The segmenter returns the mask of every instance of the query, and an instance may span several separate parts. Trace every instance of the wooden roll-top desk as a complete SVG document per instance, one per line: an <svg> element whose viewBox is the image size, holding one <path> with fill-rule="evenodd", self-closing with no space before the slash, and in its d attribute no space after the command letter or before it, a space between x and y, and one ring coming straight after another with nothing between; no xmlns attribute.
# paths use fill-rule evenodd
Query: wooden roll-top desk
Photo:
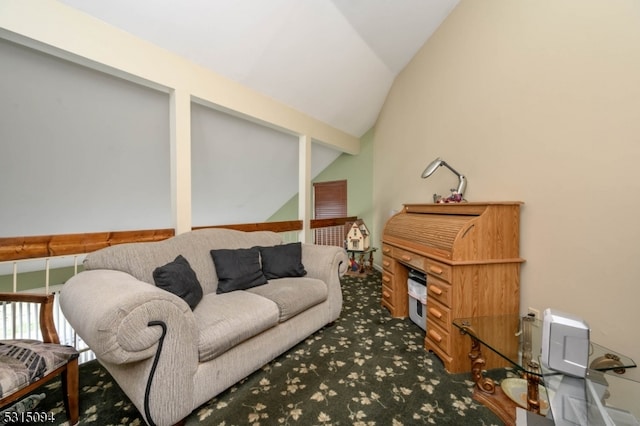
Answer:
<svg viewBox="0 0 640 426"><path fill-rule="evenodd" d="M524 260L519 257L519 240L520 202L496 202L484 203L475 202L450 204L405 204L403 210L389 219L385 225L382 240L382 305L387 308L393 317L408 317L408 301L407 280L409 268L427 273L427 292L425 348L435 353L443 362L446 369L453 373L470 371L469 348L469 338L459 333L452 325L452 319L471 317L519 313L519 285L520 265ZM500 359L487 357L487 369L505 365Z"/></svg>

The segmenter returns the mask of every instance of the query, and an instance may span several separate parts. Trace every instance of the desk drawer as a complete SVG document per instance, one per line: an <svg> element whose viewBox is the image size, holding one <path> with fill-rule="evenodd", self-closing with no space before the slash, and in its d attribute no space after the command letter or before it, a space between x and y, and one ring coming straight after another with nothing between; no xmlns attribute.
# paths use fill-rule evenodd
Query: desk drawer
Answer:
<svg viewBox="0 0 640 426"><path fill-rule="evenodd" d="M392 316L395 309L395 308L383 298L381 301L381 305L388 310Z"/></svg>
<svg viewBox="0 0 640 426"><path fill-rule="evenodd" d="M383 255L382 261L382 265L384 269L389 271L393 271L395 266L395 260L391 257L387 255Z"/></svg>
<svg viewBox="0 0 640 426"><path fill-rule="evenodd" d="M451 310L443 305L439 303L435 300L427 298L427 318L436 323L444 330L450 330L451 318Z"/></svg>
<svg viewBox="0 0 640 426"><path fill-rule="evenodd" d="M444 280L444 281L451 282L452 276L452 269L451 265L448 265L441 262L436 261L428 257L425 261L424 271L429 274L436 276Z"/></svg>
<svg viewBox="0 0 640 426"><path fill-rule="evenodd" d="M382 300L394 310L396 305L393 288L394 283L393 282L393 275L383 270L382 279Z"/></svg>
<svg viewBox="0 0 640 426"><path fill-rule="evenodd" d="M419 270L424 271L425 269L425 257L419 255L408 251L397 248L393 248L393 257L398 260Z"/></svg>
<svg viewBox="0 0 640 426"><path fill-rule="evenodd" d="M438 348L446 354L450 355L451 339L449 332L443 330L427 317L427 327L426 340L432 345Z"/></svg>
<svg viewBox="0 0 640 426"><path fill-rule="evenodd" d="M444 281L434 276L429 276L427 280L427 295L429 300L436 300L444 305L444 306L451 307L452 297L452 290L451 285Z"/></svg>
<svg viewBox="0 0 640 426"><path fill-rule="evenodd" d="M392 256L393 249L390 245L383 243L382 246L382 254L388 256Z"/></svg>

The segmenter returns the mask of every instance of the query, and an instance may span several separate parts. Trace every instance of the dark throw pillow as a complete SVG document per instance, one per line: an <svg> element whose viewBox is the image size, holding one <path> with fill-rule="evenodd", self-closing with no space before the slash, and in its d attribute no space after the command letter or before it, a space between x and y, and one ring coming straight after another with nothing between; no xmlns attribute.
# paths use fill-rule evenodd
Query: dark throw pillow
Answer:
<svg viewBox="0 0 640 426"><path fill-rule="evenodd" d="M188 303L192 310L196 307L203 297L203 291L195 273L186 259L182 255L178 255L173 262L157 268L153 272L153 276L156 286L172 293L180 297Z"/></svg>
<svg viewBox="0 0 640 426"><path fill-rule="evenodd" d="M259 248L262 259L262 271L267 279L273 279L287 277L299 277L303 276L307 273L301 260L302 257L300 241L295 243L283 244L278 246L260 247Z"/></svg>
<svg viewBox="0 0 640 426"><path fill-rule="evenodd" d="M246 249L216 249L210 251L216 270L218 281L217 294L247 289L268 283L261 269L259 257L260 253L257 247Z"/></svg>

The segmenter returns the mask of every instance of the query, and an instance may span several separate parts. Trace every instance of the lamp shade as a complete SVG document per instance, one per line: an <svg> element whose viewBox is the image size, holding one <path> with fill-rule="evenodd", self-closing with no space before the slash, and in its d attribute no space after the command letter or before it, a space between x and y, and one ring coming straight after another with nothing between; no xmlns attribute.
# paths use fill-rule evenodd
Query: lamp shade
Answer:
<svg viewBox="0 0 640 426"><path fill-rule="evenodd" d="M421 178L426 178L433 174L437 168L443 165L444 161L439 157L438 157L429 164L422 173Z"/></svg>

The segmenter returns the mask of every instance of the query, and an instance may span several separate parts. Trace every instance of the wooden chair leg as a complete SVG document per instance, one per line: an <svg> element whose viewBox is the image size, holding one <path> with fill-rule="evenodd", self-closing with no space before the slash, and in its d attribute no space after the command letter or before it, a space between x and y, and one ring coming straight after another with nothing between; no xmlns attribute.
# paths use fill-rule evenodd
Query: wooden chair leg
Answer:
<svg viewBox="0 0 640 426"><path fill-rule="evenodd" d="M77 358L70 361L67 365L67 367L61 376L62 387L64 403L67 415L69 421L69 425L77 425L79 418L79 373L78 360Z"/></svg>

